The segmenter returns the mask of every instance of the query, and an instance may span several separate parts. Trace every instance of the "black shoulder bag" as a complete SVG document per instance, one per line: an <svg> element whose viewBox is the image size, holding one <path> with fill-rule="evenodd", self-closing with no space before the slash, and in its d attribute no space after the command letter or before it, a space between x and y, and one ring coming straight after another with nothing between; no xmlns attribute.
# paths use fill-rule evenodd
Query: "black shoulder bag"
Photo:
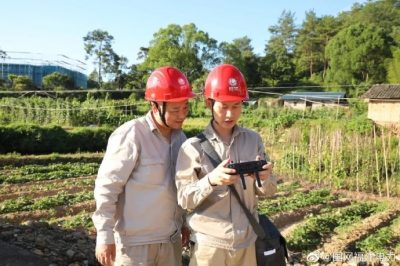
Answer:
<svg viewBox="0 0 400 266"><path fill-rule="evenodd" d="M237 191L233 185L229 185L230 190L239 203L257 236L257 239L255 244L256 250L256 254L257 266L281 266L285 266L288 259L288 255L285 238L280 233L274 224L270 221L266 215L258 215L259 223L254 217L241 200ZM200 144L205 154L206 154L215 168L222 161L208 140L202 132L197 136L200 140Z"/></svg>

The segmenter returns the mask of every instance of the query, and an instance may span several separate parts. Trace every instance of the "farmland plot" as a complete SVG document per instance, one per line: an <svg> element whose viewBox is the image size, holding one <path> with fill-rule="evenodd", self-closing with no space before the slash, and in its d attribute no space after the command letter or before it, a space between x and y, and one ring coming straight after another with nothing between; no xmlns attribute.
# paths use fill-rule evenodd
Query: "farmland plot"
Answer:
<svg viewBox="0 0 400 266"><path fill-rule="evenodd" d="M378 260L396 265L400 262L395 259L400 253L399 241L400 237L400 206L398 198L384 199L372 195L332 189L310 183L281 179L278 188L278 193L272 198L260 199L258 208L259 212L267 214L281 230L287 239L292 262L298 265L312 265L318 262L324 265L335 265L360 259L361 255L376 254L368 258L370 265ZM95 207L93 197L94 179L100 161L82 162L71 160L70 164L54 162L42 164L30 159L29 163L11 162L1 164L0 175L1 184L0 189L0 239L23 248L40 256L54 265L97 265L94 257L95 239L95 231L90 217Z"/></svg>

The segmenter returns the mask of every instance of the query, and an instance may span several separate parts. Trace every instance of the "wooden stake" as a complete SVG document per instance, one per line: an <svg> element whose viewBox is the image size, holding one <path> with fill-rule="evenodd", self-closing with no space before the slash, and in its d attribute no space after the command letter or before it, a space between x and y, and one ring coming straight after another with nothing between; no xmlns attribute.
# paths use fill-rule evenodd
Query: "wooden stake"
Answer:
<svg viewBox="0 0 400 266"><path fill-rule="evenodd" d="M378 155L378 151L376 137L376 128L375 124L373 128L374 142L375 155L376 169L377 181L378 189L378 193L380 197L382 196L380 180L379 166Z"/></svg>
<svg viewBox="0 0 400 266"><path fill-rule="evenodd" d="M382 140L383 149L384 165L385 171L386 189L386 195L389 199L390 195L389 183L388 174L387 158L386 149L385 138L384 136L385 134L383 129L382 132L382 136L381 134Z"/></svg>
<svg viewBox="0 0 400 266"><path fill-rule="evenodd" d="M359 145L358 134L356 134L356 191L359 192Z"/></svg>

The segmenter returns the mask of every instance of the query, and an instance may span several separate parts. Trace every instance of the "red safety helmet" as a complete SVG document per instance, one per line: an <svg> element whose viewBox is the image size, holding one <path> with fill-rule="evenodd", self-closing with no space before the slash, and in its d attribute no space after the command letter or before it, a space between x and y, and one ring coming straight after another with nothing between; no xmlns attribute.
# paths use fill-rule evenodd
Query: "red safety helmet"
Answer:
<svg viewBox="0 0 400 266"><path fill-rule="evenodd" d="M231 101L243 101L249 99L248 94L246 82L244 77L238 68L232 65L228 64L223 64L216 67L211 71L207 77L205 84L204 92L204 96L207 98L222 102Z"/></svg>
<svg viewBox="0 0 400 266"><path fill-rule="evenodd" d="M180 71L176 68L169 66L158 68L153 71L147 81L145 93L145 99L150 101L171 102L177 102L181 101L186 100L195 96L191 89L190 85L185 75Z"/></svg>

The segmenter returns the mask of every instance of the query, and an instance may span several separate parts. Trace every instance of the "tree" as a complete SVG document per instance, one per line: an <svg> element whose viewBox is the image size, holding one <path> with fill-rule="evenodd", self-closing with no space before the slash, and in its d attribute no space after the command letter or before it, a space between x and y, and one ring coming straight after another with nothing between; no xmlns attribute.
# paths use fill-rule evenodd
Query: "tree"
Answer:
<svg viewBox="0 0 400 266"><path fill-rule="evenodd" d="M127 66L128 60L127 58L121 55L121 56L113 52L111 58L111 62L108 66L106 70L107 73L110 73L117 89L122 89L124 86L126 82L125 72L128 68Z"/></svg>
<svg viewBox="0 0 400 266"><path fill-rule="evenodd" d="M42 82L43 88L49 90L61 90L70 89L74 88L74 82L72 78L67 75L62 74L58 72L54 72L52 73L47 75L43 77Z"/></svg>
<svg viewBox="0 0 400 266"><path fill-rule="evenodd" d="M393 48L393 57L392 59L388 59L387 64L387 81L390 83L400 84L400 48L394 47Z"/></svg>
<svg viewBox="0 0 400 266"><path fill-rule="evenodd" d="M207 33L197 29L196 25L193 23L181 26L174 24L169 25L165 28L160 29L153 37L148 48L141 48L139 56L143 58L144 62L138 66L138 70L149 73L154 69L161 66L170 65L176 67L185 73L190 81L200 78L206 69L214 66L219 62L218 53L217 41L209 37Z"/></svg>
<svg viewBox="0 0 400 266"><path fill-rule="evenodd" d="M98 73L95 69L89 74L87 84L88 89L89 88L99 88L100 86L100 84L98 82Z"/></svg>
<svg viewBox="0 0 400 266"><path fill-rule="evenodd" d="M346 27L356 24L361 22L367 24L373 24L383 29L386 33L390 33L392 30L392 28L400 25L400 8L398 0L382 0L380 1L368 1L364 4L354 4L351 11L340 14L338 18L342 19Z"/></svg>
<svg viewBox="0 0 400 266"><path fill-rule="evenodd" d="M220 49L223 57L222 62L232 64L239 68L245 77L248 85L253 86L259 85L261 81L261 78L259 66L259 58L254 54L253 49L251 45L251 40L246 36L233 40L232 43L222 42L220 45Z"/></svg>
<svg viewBox="0 0 400 266"><path fill-rule="evenodd" d="M111 62L112 57L114 53L112 47L112 42L114 38L106 31L98 29L88 33L84 38L83 36L85 52L87 53L86 60L90 57L94 57L94 62L98 67L97 72L98 70L98 81L101 86L102 80L102 72L105 72L107 68Z"/></svg>
<svg viewBox="0 0 400 266"><path fill-rule="evenodd" d="M269 30L272 35L265 48L264 69L264 76L275 84L278 82L289 82L293 80L295 74L294 72L293 53L295 45L295 39L296 29L294 23L294 13L283 11L278 21L278 24L270 27Z"/></svg>
<svg viewBox="0 0 400 266"><path fill-rule="evenodd" d="M8 77L12 84L12 86L11 86L13 90L18 91L30 90L34 89L34 86L32 80L27 76L22 76L11 74Z"/></svg>
<svg viewBox="0 0 400 266"><path fill-rule="evenodd" d="M358 23L341 30L327 45L326 52L330 62L330 67L327 76L328 82L339 84L350 84L363 82L372 83L379 83L384 82L386 77L385 62L385 58L391 57L389 42L389 36L387 36L382 28L372 24L364 24Z"/></svg>
<svg viewBox="0 0 400 266"><path fill-rule="evenodd" d="M330 16L317 17L314 11L306 12L306 18L298 32L296 39L295 57L296 73L299 77L306 77L310 79L318 75L322 81L325 77L326 71L328 66L328 62L325 53L326 46L329 41L340 29L340 25L334 17Z"/></svg>
<svg viewBox="0 0 400 266"><path fill-rule="evenodd" d="M342 26L341 22L334 17L332 16L323 16L320 21L318 25L318 31L320 36L321 44L320 42L321 48L323 52L322 57L323 55L323 65L322 80L325 80L329 65L329 61L326 52L326 48L330 40L341 30Z"/></svg>
<svg viewBox="0 0 400 266"><path fill-rule="evenodd" d="M129 71L126 76L126 81L125 88L132 89L144 89L146 84L146 80L145 77L147 73L147 71L145 71L139 70L139 66L135 64L134 64L130 66Z"/></svg>

